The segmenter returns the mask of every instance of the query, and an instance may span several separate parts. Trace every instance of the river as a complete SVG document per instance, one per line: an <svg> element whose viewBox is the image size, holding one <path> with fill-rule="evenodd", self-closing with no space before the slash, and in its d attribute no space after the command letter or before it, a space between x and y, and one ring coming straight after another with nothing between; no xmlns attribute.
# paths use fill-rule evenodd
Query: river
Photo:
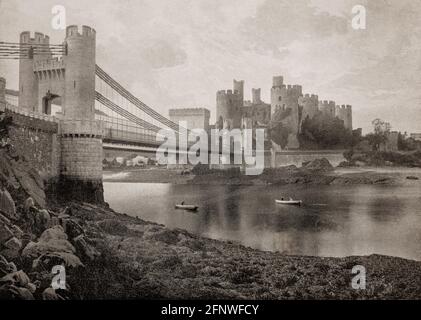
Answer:
<svg viewBox="0 0 421 320"><path fill-rule="evenodd" d="M105 182L104 187L106 200L114 210L125 213L165 225L170 228L179 228L210 238L236 241L255 249L284 252L288 254L299 255L341 257L355 255L383 254L417 260L421 260L421 196L419 184L415 183L402 186L373 186L369 185L347 186L220 186L194 185L179 185L155 183L137 183ZM281 196L301 199L305 203L300 207L294 207L274 204ZM174 209L174 205L182 201L200 206L198 213L193 213Z"/></svg>

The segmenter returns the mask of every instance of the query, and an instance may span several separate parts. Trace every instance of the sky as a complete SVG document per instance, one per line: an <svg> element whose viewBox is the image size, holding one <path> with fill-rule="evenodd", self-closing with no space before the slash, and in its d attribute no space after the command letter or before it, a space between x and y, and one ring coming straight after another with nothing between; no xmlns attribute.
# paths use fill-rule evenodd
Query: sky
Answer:
<svg viewBox="0 0 421 320"><path fill-rule="evenodd" d="M232 88L232 79L245 80L245 99L251 99L251 88L262 88L262 99L270 104L270 90L273 75L283 75L286 84L301 84L305 93L318 94L320 100L334 100L339 104L351 104L353 108L354 128L361 127L366 133L372 130L371 120L380 118L391 123L393 130L421 133L421 1L414 0L209 0L0 0L0 41L17 42L21 31L38 31L50 35L52 44L61 43L64 38L64 30L54 30L51 26L53 5L63 5L66 9L66 24L90 25L97 30L97 63L141 100L166 116L171 107L205 107L211 110L213 122L215 114L216 90ZM18 89L18 62L0 59L0 75L7 78L8 88ZM367 25L365 30L354 30L351 26L353 6L363 4L367 11Z"/></svg>

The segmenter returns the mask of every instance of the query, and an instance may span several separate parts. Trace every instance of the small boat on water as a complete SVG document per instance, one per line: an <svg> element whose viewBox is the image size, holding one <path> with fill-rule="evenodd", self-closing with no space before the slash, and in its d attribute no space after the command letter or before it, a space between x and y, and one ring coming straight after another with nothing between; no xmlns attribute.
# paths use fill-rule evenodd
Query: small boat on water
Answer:
<svg viewBox="0 0 421 320"><path fill-rule="evenodd" d="M190 211L196 211L198 210L198 206L186 204L184 204L184 200L181 204L177 204L175 205L175 209L178 209Z"/></svg>
<svg viewBox="0 0 421 320"><path fill-rule="evenodd" d="M281 198L283 199L279 200L275 200L275 201L277 204L292 205L296 205L300 206L302 204L302 200L293 200L292 198L286 199Z"/></svg>

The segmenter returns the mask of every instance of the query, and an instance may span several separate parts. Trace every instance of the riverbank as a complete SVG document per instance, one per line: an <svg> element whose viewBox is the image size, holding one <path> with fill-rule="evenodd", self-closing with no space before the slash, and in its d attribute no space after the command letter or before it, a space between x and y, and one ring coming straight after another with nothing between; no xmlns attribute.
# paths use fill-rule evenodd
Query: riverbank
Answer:
<svg viewBox="0 0 421 320"><path fill-rule="evenodd" d="M117 171L105 171L103 176L104 182L128 182L151 183L189 184L208 185L256 185L277 184L281 185L296 184L329 185L353 185L362 184L373 185L377 184L388 185L396 185L408 183L407 177L414 177L421 181L421 168L389 167L363 167L336 168L328 171L314 171L291 166L274 169L266 169L261 175L253 176L247 176L237 171L214 170L203 174L181 174L182 170L159 168L136 169ZM418 183L414 178L413 183Z"/></svg>

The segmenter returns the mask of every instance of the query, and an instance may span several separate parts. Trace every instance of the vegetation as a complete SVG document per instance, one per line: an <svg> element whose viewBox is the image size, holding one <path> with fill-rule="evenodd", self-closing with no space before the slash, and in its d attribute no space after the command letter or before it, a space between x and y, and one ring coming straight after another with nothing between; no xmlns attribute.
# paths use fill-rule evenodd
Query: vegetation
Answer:
<svg viewBox="0 0 421 320"><path fill-rule="evenodd" d="M350 147L353 143L354 139L352 132L345 128L343 121L338 118L334 118L327 116L320 112L312 118L307 117L303 122L301 128L301 132L299 136L300 146L305 149L337 149Z"/></svg>

